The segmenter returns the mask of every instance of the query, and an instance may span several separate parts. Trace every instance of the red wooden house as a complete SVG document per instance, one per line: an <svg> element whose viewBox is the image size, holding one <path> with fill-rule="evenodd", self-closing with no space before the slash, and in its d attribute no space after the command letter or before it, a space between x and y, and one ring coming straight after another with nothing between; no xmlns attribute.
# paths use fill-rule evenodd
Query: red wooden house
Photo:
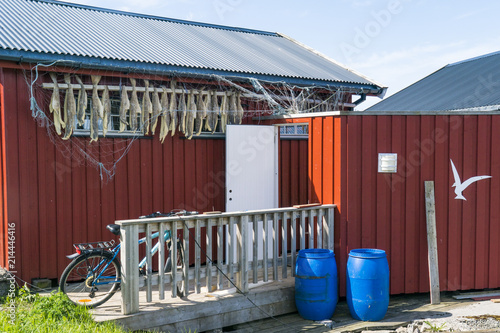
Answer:
<svg viewBox="0 0 500 333"><path fill-rule="evenodd" d="M386 88L345 68L281 34L140 15L45 0L7 0L0 3L2 37L0 35L1 213L0 264L28 282L35 278L57 279L66 264L73 243L109 238L104 226L114 221L177 208L202 211L227 210L227 183L226 138L222 124L241 124L230 116L243 108L242 124L257 125L280 124L278 206L317 202L336 204L335 247L342 296L345 292L345 270L349 249L373 246L387 251L391 275L391 294L429 291L425 221L424 180L435 180L440 283L442 290L500 288L499 242L500 153L498 145L500 129L498 85L499 55L495 54L450 65L364 112L351 111L366 95L383 96ZM146 91L154 104L155 89L178 102L195 91L197 101L215 92L218 106L198 106L197 110L217 111L217 127L207 130L208 114L200 116L203 131L188 140L185 130L159 140L159 128L154 135L142 133ZM66 127L57 135L54 113L49 113L55 86L59 87L63 112L68 88L64 74L68 75L77 102L79 91L88 91L87 110L81 124L76 123L69 139L64 141ZM136 80L141 113L134 114L139 124L134 132L127 112L125 129L120 132L123 90L132 101L132 78ZM92 123L94 87L101 101L108 86L111 107L107 122ZM379 154L397 154L397 169L392 172L379 172ZM462 181L478 175L492 176L461 189L464 200L456 197L456 173ZM235 106L221 107L223 101L240 92ZM103 76L98 84L92 84L92 76ZM74 23L93 22L84 29ZM104 138L103 125L108 123L108 132ZM178 117L182 105L174 108ZM56 73L54 82L49 73Z"/></svg>
<svg viewBox="0 0 500 333"><path fill-rule="evenodd" d="M118 219L133 218L156 211L167 211L178 208L201 211L226 211L226 143L224 129L226 124L262 124L261 117L266 115L341 110L349 111L367 95L376 96L383 95L385 88L281 34L162 18L44 0L8 0L0 3L2 37L0 41L1 169L1 198L2 236L0 240L0 263L25 281L40 278L57 279L68 262L66 255L72 252L72 243L106 239L110 237L104 226ZM315 201L317 197L309 158L311 129L301 125L282 127L279 154L279 201L273 204L284 206ZM188 115L195 107L197 111L191 130L162 117L173 111L177 120L189 124ZM167 136L161 135L162 121L169 122ZM152 136L153 118L157 120L156 133ZM124 111L124 96L129 100L129 107ZM165 106L159 96L168 98ZM159 101L162 115L157 115ZM196 98L196 107L189 106ZM135 79L136 92L131 79Z"/></svg>

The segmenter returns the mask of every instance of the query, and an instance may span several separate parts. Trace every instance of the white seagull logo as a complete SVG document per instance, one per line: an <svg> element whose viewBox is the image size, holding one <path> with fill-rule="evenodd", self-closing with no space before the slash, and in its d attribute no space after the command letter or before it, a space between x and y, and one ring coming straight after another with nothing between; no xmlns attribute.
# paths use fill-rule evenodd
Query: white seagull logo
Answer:
<svg viewBox="0 0 500 333"><path fill-rule="evenodd" d="M480 176L472 177L468 179L462 183L459 176L455 166L452 160L450 159L452 169L455 181L452 187L455 187L455 192L456 196L455 199L459 199L466 200L466 199L462 194L463 191L472 183L483 179L492 178L491 176Z"/></svg>

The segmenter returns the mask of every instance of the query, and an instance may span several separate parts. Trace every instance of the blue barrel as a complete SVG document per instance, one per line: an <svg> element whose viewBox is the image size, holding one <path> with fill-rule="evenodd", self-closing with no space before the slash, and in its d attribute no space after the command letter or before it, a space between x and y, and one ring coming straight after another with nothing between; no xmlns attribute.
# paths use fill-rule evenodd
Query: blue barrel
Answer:
<svg viewBox="0 0 500 333"><path fill-rule="evenodd" d="M354 319L365 321L377 321L383 319L387 311L389 302L389 267L385 251L377 249L355 249L350 251L347 266L347 303L351 314Z"/></svg>
<svg viewBox="0 0 500 333"><path fill-rule="evenodd" d="M311 320L321 320L330 319L333 315L338 300L337 281L337 270L335 256L332 250L324 249L305 249L299 251L295 269L295 302L299 313L304 319Z"/></svg>

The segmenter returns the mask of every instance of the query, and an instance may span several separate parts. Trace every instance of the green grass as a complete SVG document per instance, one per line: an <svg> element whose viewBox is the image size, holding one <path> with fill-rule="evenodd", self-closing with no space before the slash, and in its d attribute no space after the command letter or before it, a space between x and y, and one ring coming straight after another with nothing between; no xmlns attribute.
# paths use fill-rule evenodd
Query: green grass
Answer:
<svg viewBox="0 0 500 333"><path fill-rule="evenodd" d="M429 330L432 332L441 332L444 328L446 324L447 323L444 323L441 325L440 326L434 325L429 321L425 321L423 322L429 326Z"/></svg>
<svg viewBox="0 0 500 333"><path fill-rule="evenodd" d="M54 292L47 296L41 296L37 294L31 294L28 288L24 287L17 291L16 297L3 299L0 312L0 332L49 333L55 332L60 333L67 332L78 333L82 332L115 333L122 333L127 332L112 322L98 323L94 322L90 312L87 308L74 305L64 294ZM15 321L12 323L12 318L8 314L15 313ZM14 313L10 310L15 309Z"/></svg>

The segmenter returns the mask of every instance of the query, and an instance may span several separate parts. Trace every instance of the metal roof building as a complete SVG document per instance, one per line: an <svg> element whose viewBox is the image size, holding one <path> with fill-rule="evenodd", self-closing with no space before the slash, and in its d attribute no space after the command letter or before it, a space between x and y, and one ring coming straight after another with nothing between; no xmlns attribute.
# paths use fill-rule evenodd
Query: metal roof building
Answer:
<svg viewBox="0 0 500 333"><path fill-rule="evenodd" d="M349 87L368 94L379 95L385 91L384 87L344 67L311 49L281 34L277 33L216 25L143 15L48 0L1 0L0 5L0 59L32 62L63 61L87 68L107 68L137 72L207 75L215 74L233 77L251 77L272 81L284 81L296 84L308 84Z"/></svg>
<svg viewBox="0 0 500 333"><path fill-rule="evenodd" d="M493 111L500 110L500 80L500 52L493 53L451 64L446 66L382 101L367 109L366 111L443 111Z"/></svg>

